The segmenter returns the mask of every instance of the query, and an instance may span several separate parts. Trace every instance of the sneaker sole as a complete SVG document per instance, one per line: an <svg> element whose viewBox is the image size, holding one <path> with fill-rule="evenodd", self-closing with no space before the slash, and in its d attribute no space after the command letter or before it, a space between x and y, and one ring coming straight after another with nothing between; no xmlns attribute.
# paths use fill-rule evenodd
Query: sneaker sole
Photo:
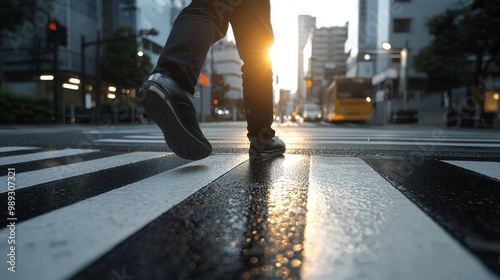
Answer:
<svg viewBox="0 0 500 280"><path fill-rule="evenodd" d="M268 159L280 156L284 154L286 150L287 149L281 149L277 150L274 150L265 152L261 152L259 153L253 152L249 153L249 158L252 159Z"/></svg>
<svg viewBox="0 0 500 280"><path fill-rule="evenodd" d="M179 114L174 106L172 106L172 96L167 90L161 91L161 85L155 85L154 81L149 84L144 86L141 90L141 95L143 99L141 103L149 117L159 126L163 133L166 142L169 148L177 155L183 158L191 160L198 160L209 156L212 152L212 148L208 140L202 136L196 136L188 130L182 122Z"/></svg>

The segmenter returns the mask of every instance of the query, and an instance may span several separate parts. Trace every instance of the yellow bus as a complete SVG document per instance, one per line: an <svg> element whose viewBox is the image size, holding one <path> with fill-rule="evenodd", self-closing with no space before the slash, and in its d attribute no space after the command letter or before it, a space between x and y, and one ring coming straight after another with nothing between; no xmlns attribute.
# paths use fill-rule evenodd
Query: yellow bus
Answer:
<svg viewBox="0 0 500 280"><path fill-rule="evenodd" d="M327 88L323 100L323 108L324 112L323 117L324 121L337 122L364 122L372 120L373 102L373 89L370 78L354 78L344 77L335 79Z"/></svg>

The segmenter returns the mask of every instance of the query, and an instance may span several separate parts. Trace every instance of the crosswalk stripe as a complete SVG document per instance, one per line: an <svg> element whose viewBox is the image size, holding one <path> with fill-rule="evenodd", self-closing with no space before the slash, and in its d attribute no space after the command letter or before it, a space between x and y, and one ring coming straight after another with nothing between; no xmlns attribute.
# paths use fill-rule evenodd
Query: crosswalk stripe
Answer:
<svg viewBox="0 0 500 280"><path fill-rule="evenodd" d="M359 158L340 158L313 156L311 161L304 250L304 263L302 275L305 279L449 279L456 277L462 279L496 279L490 272L484 269L480 263L460 246L427 216Z"/></svg>
<svg viewBox="0 0 500 280"><path fill-rule="evenodd" d="M434 221L414 203L419 205L418 201L410 200L397 189L392 181L383 175L385 171L367 165L368 160L355 157L331 157L314 155L310 157L309 184L307 188L307 209L305 215L304 249L300 275L305 279L463 279L498 279L469 251ZM249 157L245 154L213 155L209 158L184 165L142 180L134 179L135 183L116 183L118 188L52 211L42 213L16 225L17 240L16 251L19 268L13 278L11 273L5 270L0 271L0 279L66 279L87 267L94 261L199 190L238 166ZM20 189L106 169L114 172L113 168L157 157L166 154L159 152L134 152L16 174L16 189ZM481 179L495 183L495 179L500 179L500 162L442 160L435 163L448 164L467 169L472 172L488 176ZM31 154L19 161L20 156L8 156L0 159L10 158L15 162L23 162L41 159L74 155L80 152L95 152L99 150L64 149L64 150ZM304 164L304 155L286 155L281 168L296 170L300 160ZM290 178L281 177L268 182L274 186ZM7 251L8 244L0 241L0 251ZM0 236L8 236L8 229L0 229ZM499 244L487 243L488 250ZM7 177L0 177L0 181L6 182ZM227 182L234 182L235 178L229 178ZM428 160L417 164L427 165ZM0 190L0 194L5 194L5 190Z"/></svg>
<svg viewBox="0 0 500 280"><path fill-rule="evenodd" d="M37 147L33 147L15 146L9 146L5 147L0 147L0 153L9 152L20 151L31 150L40 149Z"/></svg>
<svg viewBox="0 0 500 280"><path fill-rule="evenodd" d="M12 279L65 279L91 263L95 259L109 250L160 215L247 159L248 155L215 155L203 160L196 161L123 187L45 214L24 222L16 226L16 239L24 241L16 244L17 262L26 265L13 275L5 269L0 271L3 280L8 276ZM0 245L0 251L7 252L8 244L3 241ZM0 231L0 236L8 236L8 228Z"/></svg>
<svg viewBox="0 0 500 280"><path fill-rule="evenodd" d="M431 139L419 139L411 138L405 139L401 138L397 138L393 140L381 139L374 138L369 140L365 137L358 138L346 137L316 137L312 139L308 139L308 141L313 141L318 144L346 144L369 145L407 145L409 144L417 146L432 146L465 147L500 147L500 142L496 140L478 140L473 142L469 139L462 139L442 141L434 141ZM162 136L140 136L130 135L123 138L112 138L100 139L93 141L96 143L114 143L145 144L159 144L166 143ZM214 144L237 143L248 143L248 139L243 137L227 139L213 139L208 137L207 139ZM287 143L302 143L305 138L299 138L287 137Z"/></svg>
<svg viewBox="0 0 500 280"><path fill-rule="evenodd" d="M161 139L163 140L157 139L158 140L152 139L99 139L94 141L94 142L99 143L141 143L146 144L146 143L150 144L159 143L165 143L165 140Z"/></svg>
<svg viewBox="0 0 500 280"><path fill-rule="evenodd" d="M67 149L51 151L41 152L32 154L13 156L9 156L0 158L0 165L14 164L18 163L29 162L39 160L54 158L66 156L71 156L81 154L97 152L100 150L90 149L75 149L67 148Z"/></svg>
<svg viewBox="0 0 500 280"><path fill-rule="evenodd" d="M153 137L154 138L134 139L102 139L96 140L93 142L100 143L138 143L147 144L145 143L152 144L162 144L166 143L162 136L161 140L159 138ZM244 143L242 144L249 143L249 142L247 138L242 138L226 140L208 140L213 144L238 143Z"/></svg>
<svg viewBox="0 0 500 280"><path fill-rule="evenodd" d="M463 142L465 143L457 142L450 142L452 141L445 142L423 141L415 141L411 142L407 141L400 141L396 140L392 141L362 140L353 140L348 141L342 140L323 140L315 141L315 143L320 144L351 144L374 145L409 145L409 144L417 146L442 146L465 147L500 147L500 143L471 143Z"/></svg>
<svg viewBox="0 0 500 280"><path fill-rule="evenodd" d="M114 156L70 164L54 167L33 171L16 174L16 185L18 190L36 185L80 175L92 172L111 168L152 158L166 154L159 152L131 152L133 153L122 154ZM0 177L0 182L7 182L7 176ZM7 192L7 189L0 191L0 194Z"/></svg>
<svg viewBox="0 0 500 280"><path fill-rule="evenodd" d="M471 161L465 161L449 160L445 160L444 162L473 171L490 177L495 178L500 180L500 163L498 162L493 162Z"/></svg>

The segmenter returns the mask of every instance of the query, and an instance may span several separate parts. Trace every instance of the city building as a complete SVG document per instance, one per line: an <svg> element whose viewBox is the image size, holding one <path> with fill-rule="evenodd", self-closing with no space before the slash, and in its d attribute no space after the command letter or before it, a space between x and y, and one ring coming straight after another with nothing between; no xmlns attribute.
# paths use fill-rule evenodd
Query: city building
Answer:
<svg viewBox="0 0 500 280"><path fill-rule="evenodd" d="M101 103L109 102L108 99L116 97L113 85L100 79L99 64L109 37L117 28L128 27L132 29L140 45L138 54L148 54L151 58L151 63L155 65L176 16L182 7L186 6L190 1L186 0L117 0L41 1L31 0L22 24L16 31L9 32L2 42L2 48L0 54L0 68L2 72L2 88L7 88L15 95L44 96L53 98L56 109L56 118L60 121L76 118L76 114L87 114L83 118L99 115ZM50 29L57 26L58 30L66 29L65 43L58 46L50 41ZM152 30L158 31L156 36L149 36L143 31ZM123 93L134 95L137 88L124 90Z"/></svg>
<svg viewBox="0 0 500 280"><path fill-rule="evenodd" d="M316 18L309 15L298 15L298 61L297 88L297 92L296 96L300 99L306 98L307 88L307 81L306 77L307 67L307 62L304 66L304 51L307 43L310 42L311 35L316 27Z"/></svg>
<svg viewBox="0 0 500 280"><path fill-rule="evenodd" d="M347 37L348 23L344 26L324 27L314 29L310 35L308 41L305 45L303 52L304 64L308 65L306 68L307 89L306 98L309 102L319 102L323 89L337 77L345 76L347 55L344 50Z"/></svg>
<svg viewBox="0 0 500 280"><path fill-rule="evenodd" d="M374 76L375 68L375 59L378 48L377 44L378 6L378 0L358 0L358 12L355 17L349 22L348 37L345 47L345 52L349 54L346 64L347 69L346 74L347 77L361 77L370 78Z"/></svg>
<svg viewBox="0 0 500 280"><path fill-rule="evenodd" d="M222 75L225 83L229 86L229 90L224 94L224 104L218 107L216 113L230 119L235 120L244 118L243 97L243 93L241 73L242 62L237 51L235 42L229 41L227 37L224 37L212 46L213 62L213 72L217 74Z"/></svg>
<svg viewBox="0 0 500 280"><path fill-rule="evenodd" d="M358 0L358 11L357 16L349 25L348 38L345 49L348 54L346 76L371 78L375 94L375 114L374 119L381 122L392 121L396 118L413 118L413 121L417 121L418 111L422 106L421 98L425 83L426 75L415 70L413 66L413 56L430 43L432 39L426 24L427 20L434 16L442 13L447 9L457 6L458 0L444 0L440 1L428 0L413 1L405 0ZM427 110L430 111L436 109L435 99Z"/></svg>
<svg viewBox="0 0 500 280"><path fill-rule="evenodd" d="M377 54L375 57L375 75L373 79L374 85L381 85L390 80L397 79L397 73L400 71L394 71L400 67L401 58L397 57L403 48L407 48L407 77L410 87L414 87L413 79L417 81L425 77L415 71L412 66L412 61L411 57L417 53L422 48L428 45L432 38L427 29L426 22L432 16L442 13L447 9L458 3L457 0L449 0L435 1L431 0L411 1L400 0L396 1L386 0L378 0L377 15ZM383 45L389 43L392 49L387 50Z"/></svg>
<svg viewBox="0 0 500 280"><path fill-rule="evenodd" d="M345 52L345 44L347 37L348 24L343 26L325 27L316 30L313 39L313 50L312 54L313 68L316 73L313 77L313 98L319 98L323 89L337 77L345 76L346 70L346 63L347 55Z"/></svg>

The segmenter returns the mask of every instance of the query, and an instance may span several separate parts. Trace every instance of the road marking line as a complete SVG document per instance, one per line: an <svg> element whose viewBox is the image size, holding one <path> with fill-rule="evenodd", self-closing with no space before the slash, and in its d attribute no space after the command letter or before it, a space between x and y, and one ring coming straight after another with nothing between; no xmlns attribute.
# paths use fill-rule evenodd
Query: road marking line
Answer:
<svg viewBox="0 0 500 280"><path fill-rule="evenodd" d="M38 147L32 147L14 146L8 146L6 147L0 147L0 153L3 152L8 152L19 151L30 150L41 149Z"/></svg>
<svg viewBox="0 0 500 280"><path fill-rule="evenodd" d="M313 139L297 137L282 137L288 144L297 143L304 143L304 141L309 141L316 144L346 144L369 145L404 145L427 146L443 146L466 147L500 147L500 143L479 143L480 141L474 143L470 142L462 143L454 140L442 141L421 141L417 139L413 139L413 141L391 141L372 139L364 139L324 140ZM165 143L164 137L157 137L153 136L149 137L135 137L131 136L126 139L122 138L118 139L100 139L93 141L100 143L131 143L152 144ZM237 143L248 143L247 138L242 138L223 140L213 140L208 137L209 142L214 144ZM493 141L482 140L485 142L491 142Z"/></svg>
<svg viewBox="0 0 500 280"><path fill-rule="evenodd" d="M96 140L93 142L104 143L128 143L155 144L164 144L166 143L164 139L162 138L161 140L145 139L102 139ZM244 138L246 139L235 139L237 140L230 139L226 140L228 141L220 140L209 140L210 143L215 144L239 143L249 144L247 143L249 143L248 139Z"/></svg>
<svg viewBox="0 0 500 280"><path fill-rule="evenodd" d="M93 172L98 171L145 160L166 154L167 153L155 152L133 152L131 153L123 154L92 160L42 169L34 171L17 173L16 180L16 189L21 189L30 187L36 185L80 175ZM7 176L0 177L0 182L7 181ZM0 193L5 193L8 189L3 189Z"/></svg>
<svg viewBox="0 0 500 280"><path fill-rule="evenodd" d="M168 210L227 172L248 159L248 155L214 155L205 159L187 164L151 177L59 209L20 223L16 228L17 238L23 242L16 243L16 261L24 267L17 271L15 276L19 279L65 279L89 265L95 260L138 231ZM0 278L5 279L13 275L4 268L0 273ZM7 252L8 242L0 242L0 251ZM0 236L8 236L8 228L0 230Z"/></svg>
<svg viewBox="0 0 500 280"><path fill-rule="evenodd" d="M463 168L482 174L500 180L500 163L498 162L493 162L471 161L462 161L450 160L446 160L442 162L445 162Z"/></svg>
<svg viewBox="0 0 500 280"><path fill-rule="evenodd" d="M415 205L386 181L375 171L359 158L351 158L312 156L311 161L304 249L304 260L301 275L306 279L445 279L457 277L467 279L497 279L477 259L462 247Z"/></svg>
<svg viewBox="0 0 500 280"><path fill-rule="evenodd" d="M68 148L68 149L59 150L42 152L24 155L15 156L11 156L0 158L0 165L13 164L48 159L66 156L70 156L88 153L97 152L100 150L90 149L72 149Z"/></svg>

